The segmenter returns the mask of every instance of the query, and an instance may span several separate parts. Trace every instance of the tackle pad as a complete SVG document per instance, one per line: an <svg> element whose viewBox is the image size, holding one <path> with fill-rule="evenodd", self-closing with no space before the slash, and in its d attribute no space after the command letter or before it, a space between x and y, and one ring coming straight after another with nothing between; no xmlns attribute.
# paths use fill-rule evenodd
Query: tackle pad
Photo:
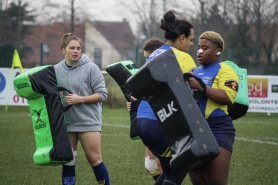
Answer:
<svg viewBox="0 0 278 185"><path fill-rule="evenodd" d="M234 120L235 120L244 116L245 116L248 110L249 106L248 87L248 83L247 70L243 68L241 68L237 65L231 61L227 60L224 60L223 62L233 68L234 70L237 74L239 78L238 91L236 98L233 104L229 106L228 107L228 115Z"/></svg>
<svg viewBox="0 0 278 185"><path fill-rule="evenodd" d="M19 96L27 99L32 121L36 146L36 150L33 156L34 163L37 165L59 165L67 163L73 160L73 155L65 124L64 113L70 106L63 107L61 99L62 99L62 92L66 91L66 89L57 87L57 81L55 71L53 66L49 65L47 66L41 66L33 68L17 76L13 81L16 92Z"/></svg>
<svg viewBox="0 0 278 185"><path fill-rule="evenodd" d="M127 79L135 73L138 69L132 61L122 61L120 62L114 63L112 64L107 66L106 69L107 73L114 79L119 86L123 93L125 97L128 102L133 102L133 101L130 96L131 96L131 93L126 84ZM132 109L130 112L130 138L134 140L139 139L141 139L140 138L137 132L137 110L133 111Z"/></svg>
<svg viewBox="0 0 278 185"><path fill-rule="evenodd" d="M193 171L213 160L220 152L218 145L207 122L202 114L198 105L188 84L184 79L183 74L172 50L168 50L153 59L138 70L139 71L127 80L127 85L135 98L147 100L156 116L159 122L164 134L169 147L172 152L172 158L170 163L171 167L174 172L188 172Z"/></svg>

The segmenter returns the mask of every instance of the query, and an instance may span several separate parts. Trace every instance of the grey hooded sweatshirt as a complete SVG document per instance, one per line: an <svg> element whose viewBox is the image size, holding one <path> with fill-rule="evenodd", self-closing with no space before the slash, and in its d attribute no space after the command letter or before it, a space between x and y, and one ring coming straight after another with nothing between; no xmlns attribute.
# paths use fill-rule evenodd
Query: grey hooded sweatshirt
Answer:
<svg viewBox="0 0 278 185"><path fill-rule="evenodd" d="M105 84L104 78L98 66L91 61L87 55L83 54L77 64L69 68L66 64L65 59L60 62L54 66L55 71L57 79L58 86L63 87L69 90L73 94L81 96L89 96L93 94L99 94L102 100L105 101L107 97L107 90ZM81 103L73 105L65 114L66 127L68 132L82 132L97 131L101 131L102 117L102 102L93 104L89 103Z"/></svg>

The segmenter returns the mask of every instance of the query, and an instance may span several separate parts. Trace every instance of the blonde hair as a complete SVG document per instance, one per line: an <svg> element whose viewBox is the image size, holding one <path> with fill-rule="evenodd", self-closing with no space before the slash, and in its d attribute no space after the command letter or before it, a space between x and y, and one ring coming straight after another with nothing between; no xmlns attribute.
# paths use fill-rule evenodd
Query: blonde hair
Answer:
<svg viewBox="0 0 278 185"><path fill-rule="evenodd" d="M223 52L224 48L224 41L222 37L220 36L221 35L213 31L207 31L203 33L199 36L199 39L206 39L214 43L219 45L219 46L222 50Z"/></svg>
<svg viewBox="0 0 278 185"><path fill-rule="evenodd" d="M69 42L73 40L77 40L80 44L82 47L83 43L82 39L81 39L73 34L74 33L68 33L64 34L64 35L61 40L61 50L64 48L65 49Z"/></svg>

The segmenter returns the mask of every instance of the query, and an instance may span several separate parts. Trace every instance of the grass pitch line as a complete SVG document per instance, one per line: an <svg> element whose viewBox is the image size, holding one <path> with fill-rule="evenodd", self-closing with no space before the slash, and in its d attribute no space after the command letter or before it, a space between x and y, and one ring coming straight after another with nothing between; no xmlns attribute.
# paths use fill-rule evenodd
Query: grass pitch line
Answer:
<svg viewBox="0 0 278 185"><path fill-rule="evenodd" d="M123 128L128 128L129 130L130 126L118 124L108 124L110 123L106 124L108 123L104 123L101 125L106 126L116 127Z"/></svg>
<svg viewBox="0 0 278 185"><path fill-rule="evenodd" d="M101 136L110 137L128 137L128 134L103 134L102 132Z"/></svg>
<svg viewBox="0 0 278 185"><path fill-rule="evenodd" d="M265 144L278 145L278 143L276 142L263 141L255 139L252 139L240 138L237 137L234 139L248 142L258 143Z"/></svg>
<svg viewBox="0 0 278 185"><path fill-rule="evenodd" d="M259 140L255 139L250 139L237 137L234 139L248 142L259 143L264 144L277 145L278 145L278 143L276 142L272 142ZM110 124L104 123L103 126L117 127L124 128L128 128L129 130L130 126L118 124ZM117 135L120 136L122 135Z"/></svg>

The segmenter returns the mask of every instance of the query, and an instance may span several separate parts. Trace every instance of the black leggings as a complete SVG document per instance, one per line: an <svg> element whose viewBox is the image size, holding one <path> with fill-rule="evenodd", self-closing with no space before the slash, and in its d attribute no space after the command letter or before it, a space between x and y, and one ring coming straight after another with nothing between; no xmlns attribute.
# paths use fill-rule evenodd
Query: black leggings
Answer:
<svg viewBox="0 0 278 185"><path fill-rule="evenodd" d="M181 185L181 184L184 179L186 175L186 173L174 173L171 168L170 165L170 163L171 157L158 157L159 160L162 168L163 170L163 172L156 181L155 184L156 185Z"/></svg>

